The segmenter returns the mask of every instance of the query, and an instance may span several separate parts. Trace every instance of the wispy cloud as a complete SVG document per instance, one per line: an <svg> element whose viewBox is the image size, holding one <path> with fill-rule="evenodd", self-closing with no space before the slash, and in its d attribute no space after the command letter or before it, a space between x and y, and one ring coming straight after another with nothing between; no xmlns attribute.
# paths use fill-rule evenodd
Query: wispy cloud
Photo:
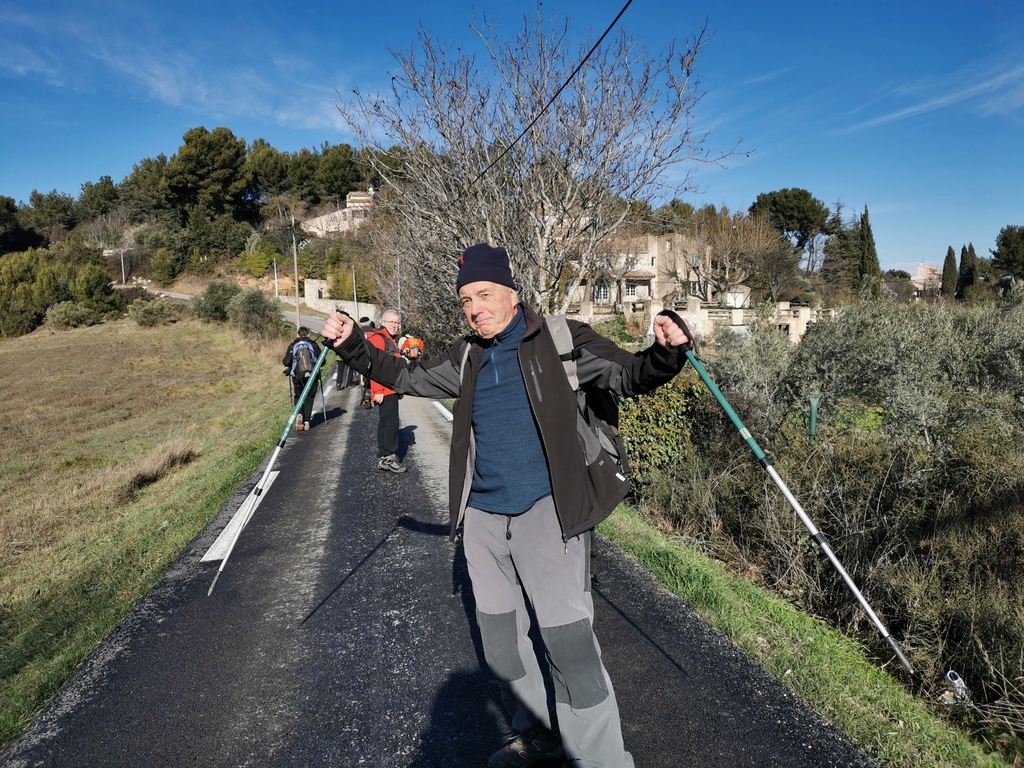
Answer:
<svg viewBox="0 0 1024 768"><path fill-rule="evenodd" d="M289 53L265 55L266 46L248 39L245 45L222 39L211 45L209 40L184 41L168 34L149 10L127 5L117 24L97 24L87 15L80 15L70 8L67 13L47 15L20 10L5 19L5 29L0 31L0 75L32 78L60 88L70 88L80 92L106 91L126 100L144 99L225 121L237 118L262 120L293 128L324 129L336 134L343 125L336 108L338 97L335 88L345 88L348 80L343 74L319 72L314 63L300 54Z"/></svg>
<svg viewBox="0 0 1024 768"><path fill-rule="evenodd" d="M970 75L958 74L950 79L955 82L930 86L934 90L941 90L945 92L847 127L845 132L850 133L878 127L954 107L967 102L975 102L975 110L982 115L996 114L1015 110L1024 105L1024 65L1018 65L1007 70L1001 68ZM907 93L918 92L927 86L905 86L902 90Z"/></svg>
<svg viewBox="0 0 1024 768"><path fill-rule="evenodd" d="M744 81L744 85L759 85L777 80L783 77L795 69L791 65L783 68L777 69L769 72L765 72L750 78Z"/></svg>

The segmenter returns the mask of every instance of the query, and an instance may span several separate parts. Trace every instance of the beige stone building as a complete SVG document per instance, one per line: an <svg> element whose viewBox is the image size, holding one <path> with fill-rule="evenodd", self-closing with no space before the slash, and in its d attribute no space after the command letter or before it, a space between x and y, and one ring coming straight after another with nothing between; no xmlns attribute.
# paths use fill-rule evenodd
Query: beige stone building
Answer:
<svg viewBox="0 0 1024 768"><path fill-rule="evenodd" d="M374 192L372 188L368 191L354 191L347 194L345 208L330 212L301 222L303 229L319 238L331 238L341 234L355 231L368 219L372 212Z"/></svg>
<svg viewBox="0 0 1024 768"><path fill-rule="evenodd" d="M569 311L570 316L592 323L597 323L617 315L624 315L629 322L651 329L653 317L664 308L675 310L705 339L713 339L716 329L723 327L744 331L757 311L750 308L751 290L744 284L731 285L727 291L717 292L704 276L710 271L711 248L691 237L679 233L622 238L611 241L593 273L583 280ZM833 312L781 302L774 309L777 325L793 342L797 342L811 325Z"/></svg>

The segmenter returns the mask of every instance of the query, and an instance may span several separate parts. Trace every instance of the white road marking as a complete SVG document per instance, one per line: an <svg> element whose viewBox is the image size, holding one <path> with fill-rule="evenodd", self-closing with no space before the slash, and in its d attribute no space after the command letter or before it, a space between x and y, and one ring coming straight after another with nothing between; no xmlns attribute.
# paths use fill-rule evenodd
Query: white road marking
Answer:
<svg viewBox="0 0 1024 768"><path fill-rule="evenodd" d="M236 537L238 530L243 524L242 516L237 511L244 509L255 492L255 488L236 511L231 520L202 558L200 562L217 561L223 560L231 541ZM267 484L252 510L253 513L265 497L280 471L273 471L269 474ZM247 517L251 519L251 512Z"/></svg>
<svg viewBox="0 0 1024 768"><path fill-rule="evenodd" d="M441 402L437 401L432 401L433 404L438 411L449 421L453 421L453 415Z"/></svg>

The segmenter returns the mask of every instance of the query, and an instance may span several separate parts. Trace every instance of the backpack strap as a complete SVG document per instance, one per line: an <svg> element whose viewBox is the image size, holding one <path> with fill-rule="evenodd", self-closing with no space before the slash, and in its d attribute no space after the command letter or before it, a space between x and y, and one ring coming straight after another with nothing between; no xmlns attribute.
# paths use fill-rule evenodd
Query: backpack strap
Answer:
<svg viewBox="0 0 1024 768"><path fill-rule="evenodd" d="M382 338L384 345L384 351L395 355L400 354L399 348L392 337L382 329L379 329L365 335L367 339L376 336Z"/></svg>
<svg viewBox="0 0 1024 768"><path fill-rule="evenodd" d="M560 314L546 317L545 321L553 340L571 387L575 391L579 391L580 384L577 373L576 360L583 355L579 347L574 347L571 333L565 315Z"/></svg>
<svg viewBox="0 0 1024 768"><path fill-rule="evenodd" d="M461 391L465 367L470 353L471 343L466 339L463 350L462 358L459 369L460 391Z"/></svg>

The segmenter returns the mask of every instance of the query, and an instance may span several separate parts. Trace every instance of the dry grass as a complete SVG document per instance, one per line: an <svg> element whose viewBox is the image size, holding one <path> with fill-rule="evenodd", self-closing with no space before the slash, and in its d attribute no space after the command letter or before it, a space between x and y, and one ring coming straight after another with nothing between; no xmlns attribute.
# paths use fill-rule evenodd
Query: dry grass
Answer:
<svg viewBox="0 0 1024 768"><path fill-rule="evenodd" d="M188 322L145 330L126 320L99 326L60 333L42 330L25 337L0 342L0 369L3 373L0 421L5 438L0 443L0 749L21 728L82 660L162 574L272 446L289 412L287 385L278 363L286 340L253 349L251 342L223 327Z"/></svg>
<svg viewBox="0 0 1024 768"><path fill-rule="evenodd" d="M4 372L4 396L0 400L0 419L6 438L0 446L0 588L7 586L11 571L25 554L32 556L59 541L70 527L78 528L87 520L102 519L110 509L171 470L189 463L215 435L219 442L240 425L253 385L264 391L261 400L288 402L276 361L253 356L246 341L223 330L191 323L146 331L124 322L64 333L39 332L0 345L0 363ZM268 350L269 358L277 358L280 350Z"/></svg>

